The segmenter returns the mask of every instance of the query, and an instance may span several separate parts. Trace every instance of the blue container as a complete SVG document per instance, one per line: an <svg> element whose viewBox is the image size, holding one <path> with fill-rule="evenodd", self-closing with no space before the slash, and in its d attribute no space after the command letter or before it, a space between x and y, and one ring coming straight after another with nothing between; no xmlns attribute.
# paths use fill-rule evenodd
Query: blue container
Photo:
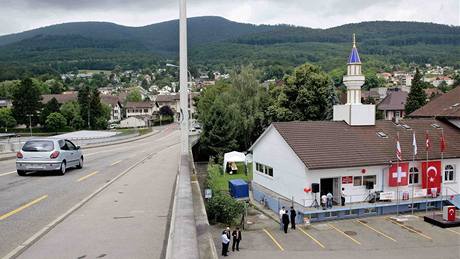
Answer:
<svg viewBox="0 0 460 259"><path fill-rule="evenodd" d="M242 199L249 198L249 187L247 182L241 179L235 179L229 181L229 188L231 196L237 199Z"/></svg>

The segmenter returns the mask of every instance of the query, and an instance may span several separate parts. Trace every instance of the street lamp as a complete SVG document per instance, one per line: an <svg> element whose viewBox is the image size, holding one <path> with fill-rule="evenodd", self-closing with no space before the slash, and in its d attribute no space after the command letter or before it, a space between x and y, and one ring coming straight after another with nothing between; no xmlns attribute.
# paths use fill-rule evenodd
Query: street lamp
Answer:
<svg viewBox="0 0 460 259"><path fill-rule="evenodd" d="M31 116L32 118L33 114L28 114L25 116L29 117L29 123L30 135L32 138L32 131Z"/></svg>
<svg viewBox="0 0 460 259"><path fill-rule="evenodd" d="M188 66L187 41L187 23L186 4L186 0L180 0L179 3L180 10L179 13L180 18L179 25L179 61L180 69L179 67L180 85L180 108L182 116L181 119L181 154L187 156L188 156L190 147L189 144L188 109L187 90L187 70Z"/></svg>

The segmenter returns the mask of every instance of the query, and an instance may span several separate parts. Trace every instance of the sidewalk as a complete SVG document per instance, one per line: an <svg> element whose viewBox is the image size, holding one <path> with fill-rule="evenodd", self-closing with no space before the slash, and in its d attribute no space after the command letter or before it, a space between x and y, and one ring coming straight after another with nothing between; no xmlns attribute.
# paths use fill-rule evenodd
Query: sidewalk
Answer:
<svg viewBox="0 0 460 259"><path fill-rule="evenodd" d="M23 253L18 258L50 259L55 258L100 258L104 257L111 258L163 258L166 250L166 238L169 222L168 216L170 208L174 183L177 175L179 146L174 145L155 153L112 184L65 219Z"/></svg>

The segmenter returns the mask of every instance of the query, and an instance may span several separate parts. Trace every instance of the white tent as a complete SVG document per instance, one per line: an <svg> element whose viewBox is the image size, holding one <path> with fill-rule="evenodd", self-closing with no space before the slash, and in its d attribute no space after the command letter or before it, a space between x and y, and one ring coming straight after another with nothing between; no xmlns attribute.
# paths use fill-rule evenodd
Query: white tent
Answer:
<svg viewBox="0 0 460 259"><path fill-rule="evenodd" d="M234 151L231 152L227 153L224 154L224 160L223 169L225 173L225 171L227 167L227 163L236 162L244 162L246 165L246 158L245 154L240 152Z"/></svg>

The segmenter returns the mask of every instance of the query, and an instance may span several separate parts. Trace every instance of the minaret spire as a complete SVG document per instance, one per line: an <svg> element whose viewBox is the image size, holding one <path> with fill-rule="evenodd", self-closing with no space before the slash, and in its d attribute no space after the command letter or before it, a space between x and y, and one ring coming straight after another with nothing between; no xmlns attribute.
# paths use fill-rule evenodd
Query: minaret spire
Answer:
<svg viewBox="0 0 460 259"><path fill-rule="evenodd" d="M356 42L355 33L353 33L353 48L356 48Z"/></svg>

